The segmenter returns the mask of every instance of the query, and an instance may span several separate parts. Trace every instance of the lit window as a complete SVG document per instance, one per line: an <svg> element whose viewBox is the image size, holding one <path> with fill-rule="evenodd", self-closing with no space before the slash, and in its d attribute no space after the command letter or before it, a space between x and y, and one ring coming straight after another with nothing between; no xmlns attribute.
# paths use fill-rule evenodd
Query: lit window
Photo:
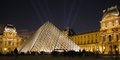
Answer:
<svg viewBox="0 0 120 60"><path fill-rule="evenodd" d="M105 28L105 23L103 23L103 28Z"/></svg>
<svg viewBox="0 0 120 60"><path fill-rule="evenodd" d="M116 20L116 25L119 25L118 20Z"/></svg>
<svg viewBox="0 0 120 60"><path fill-rule="evenodd" d="M112 23L110 21L109 24L110 28L112 25Z"/></svg>
<svg viewBox="0 0 120 60"><path fill-rule="evenodd" d="M89 49L90 51L91 47L89 47Z"/></svg>
<svg viewBox="0 0 120 60"><path fill-rule="evenodd" d="M87 49L85 46L85 51Z"/></svg>

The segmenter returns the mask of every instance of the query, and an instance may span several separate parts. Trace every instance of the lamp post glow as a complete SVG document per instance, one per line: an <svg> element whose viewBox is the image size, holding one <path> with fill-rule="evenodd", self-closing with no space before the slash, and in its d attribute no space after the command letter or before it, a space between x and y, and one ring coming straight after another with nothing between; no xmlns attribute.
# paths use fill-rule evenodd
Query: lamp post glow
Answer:
<svg viewBox="0 0 120 60"><path fill-rule="evenodd" d="M97 50L98 52L98 49Z"/></svg>
<svg viewBox="0 0 120 60"><path fill-rule="evenodd" d="M4 48L5 52L7 49L8 48Z"/></svg>

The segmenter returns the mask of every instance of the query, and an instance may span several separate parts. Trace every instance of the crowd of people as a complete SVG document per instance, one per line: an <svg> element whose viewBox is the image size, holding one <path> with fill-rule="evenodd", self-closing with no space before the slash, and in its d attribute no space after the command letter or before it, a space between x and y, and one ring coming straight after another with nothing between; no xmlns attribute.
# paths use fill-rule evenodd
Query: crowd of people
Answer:
<svg viewBox="0 0 120 60"><path fill-rule="evenodd" d="M78 57L87 56L93 56L100 57L99 53L93 52L86 52L85 50L77 52L73 51L66 51L62 52L54 51L50 53L44 52L45 51L37 52L26 52L28 53L21 52L20 54L16 48L14 51L10 53L2 54L0 52L0 56L18 56L27 55L31 55L35 56L38 55L36 56L43 55L47 55L56 56L54 57L59 56L61 56L68 57L66 56L71 57L80 56Z"/></svg>

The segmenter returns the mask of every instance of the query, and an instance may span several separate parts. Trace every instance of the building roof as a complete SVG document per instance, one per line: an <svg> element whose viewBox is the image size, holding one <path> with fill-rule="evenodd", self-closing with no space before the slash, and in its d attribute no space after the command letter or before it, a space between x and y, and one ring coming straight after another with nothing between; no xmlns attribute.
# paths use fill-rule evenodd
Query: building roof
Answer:
<svg viewBox="0 0 120 60"><path fill-rule="evenodd" d="M7 28L15 29L15 27L13 25L9 24L8 24L4 27Z"/></svg>
<svg viewBox="0 0 120 60"><path fill-rule="evenodd" d="M117 6L116 4L116 6L112 6L112 7L105 10L103 10L103 15L102 19L103 19L107 16L109 15L118 16L119 14L119 10Z"/></svg>
<svg viewBox="0 0 120 60"><path fill-rule="evenodd" d="M12 25L11 24L7 24L4 29L5 32L16 32L16 28Z"/></svg>
<svg viewBox="0 0 120 60"><path fill-rule="evenodd" d="M86 32L75 34L77 35L88 34L88 33L99 32L99 30L95 30L87 32Z"/></svg>

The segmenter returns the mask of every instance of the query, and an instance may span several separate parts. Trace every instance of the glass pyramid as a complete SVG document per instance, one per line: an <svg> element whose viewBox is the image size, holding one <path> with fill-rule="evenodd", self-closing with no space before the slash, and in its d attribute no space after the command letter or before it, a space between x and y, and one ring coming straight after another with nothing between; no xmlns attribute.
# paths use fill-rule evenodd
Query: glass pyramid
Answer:
<svg viewBox="0 0 120 60"><path fill-rule="evenodd" d="M69 51L70 50L79 51L80 47L77 45L71 40L66 36L57 28L51 23L48 21L40 27L33 36L22 45L18 48L18 51L21 52L26 52L24 53L29 52L34 52L32 51L37 52L41 52L42 51L47 52L51 52L55 50L62 50Z"/></svg>

